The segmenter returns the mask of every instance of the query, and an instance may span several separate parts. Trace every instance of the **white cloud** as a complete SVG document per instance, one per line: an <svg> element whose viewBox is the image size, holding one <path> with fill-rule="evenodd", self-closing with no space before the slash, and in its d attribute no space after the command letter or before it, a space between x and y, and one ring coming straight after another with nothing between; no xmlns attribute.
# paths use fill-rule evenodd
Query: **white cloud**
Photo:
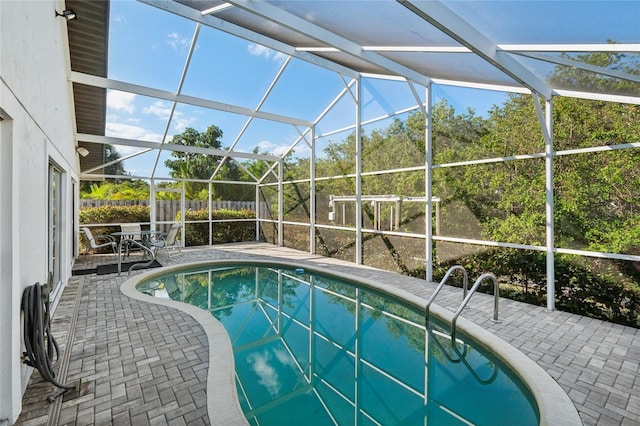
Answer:
<svg viewBox="0 0 640 426"><path fill-rule="evenodd" d="M250 54L254 56L264 56L268 58L272 50L264 46L255 44L253 44L253 43L248 45L247 49Z"/></svg>
<svg viewBox="0 0 640 426"><path fill-rule="evenodd" d="M254 56L261 56L267 59L271 59L276 62L280 62L284 61L287 56L286 54L282 53L261 45L252 43L248 45L247 49L250 54Z"/></svg>
<svg viewBox="0 0 640 426"><path fill-rule="evenodd" d="M286 153L291 145L277 145L269 141L264 140L258 143L258 150L260 153L265 152L276 155L280 156Z"/></svg>
<svg viewBox="0 0 640 426"><path fill-rule="evenodd" d="M118 114L110 113L108 112L106 115L106 122L116 122L121 120L120 116Z"/></svg>
<svg viewBox="0 0 640 426"><path fill-rule="evenodd" d="M268 151L275 146L277 146L275 144L269 141L264 140L259 142L258 145L259 152Z"/></svg>
<svg viewBox="0 0 640 426"><path fill-rule="evenodd" d="M171 108L169 103L161 101L156 101L151 105L144 108L143 113L155 116L164 120L168 119L171 113ZM182 112L178 111L174 111L172 121L173 126L176 132L181 132L191 125L196 121L196 117L184 117Z"/></svg>
<svg viewBox="0 0 640 426"><path fill-rule="evenodd" d="M189 38L181 37L177 32L173 32L167 35L167 43L171 48L178 52L186 50L189 46L191 41Z"/></svg>
<svg viewBox="0 0 640 426"><path fill-rule="evenodd" d="M281 348L274 348L273 352L274 352L276 359L282 364L288 366L292 368L296 368L296 364L291 356L288 352Z"/></svg>
<svg viewBox="0 0 640 426"><path fill-rule="evenodd" d="M125 157L135 153L139 152L143 149L141 148L119 145L114 147L115 151L119 153L121 157ZM126 170L129 172L134 172L131 170Z"/></svg>
<svg viewBox="0 0 640 426"><path fill-rule="evenodd" d="M153 142L160 142L162 138L162 135L151 131L142 127L128 124L110 122L106 122L106 136L126 139L150 141Z"/></svg>
<svg viewBox="0 0 640 426"><path fill-rule="evenodd" d="M152 105L148 106L143 109L143 113L157 116L157 117L165 119L168 118L171 112L171 107L166 103L162 101L155 101Z"/></svg>
<svg viewBox="0 0 640 426"><path fill-rule="evenodd" d="M177 116L179 114L175 114L173 122L174 128L175 131L180 133L184 131L187 127L191 126L196 120L195 118L191 117L186 118L182 118Z"/></svg>
<svg viewBox="0 0 640 426"><path fill-rule="evenodd" d="M112 22L119 23L126 23L128 22L126 18L122 15L117 14L117 15L112 18Z"/></svg>
<svg viewBox="0 0 640 426"><path fill-rule="evenodd" d="M258 383L266 388L269 393L273 396L277 396L279 394L281 387L276 369L268 364L272 357L266 350L263 354L252 353L246 358L255 373L259 378Z"/></svg>
<svg viewBox="0 0 640 426"><path fill-rule="evenodd" d="M135 101L136 96L135 94L124 92L112 90L107 93L107 108L118 111L124 111L128 113L133 113L135 110L134 99Z"/></svg>

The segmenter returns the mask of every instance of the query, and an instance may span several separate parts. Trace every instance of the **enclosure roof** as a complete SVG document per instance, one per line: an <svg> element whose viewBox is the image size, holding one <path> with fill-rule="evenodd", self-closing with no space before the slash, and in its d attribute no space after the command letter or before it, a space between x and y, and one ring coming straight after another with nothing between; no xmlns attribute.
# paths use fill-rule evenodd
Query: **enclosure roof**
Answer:
<svg viewBox="0 0 640 426"><path fill-rule="evenodd" d="M287 1L139 0L154 7L337 72L349 78L371 75L405 79L409 82L425 86L431 83L538 94L543 97L564 96L640 104L640 76L637 71L640 58L640 4L636 1L515 0L511 1L446 0L343 0L339 1L301 0ZM106 66L106 37L108 25L108 8L105 3L82 0L67 0L67 4L77 8L78 23L69 23L72 70L82 73L73 75L78 134L104 135L104 95L87 92L87 87L99 87L99 92L114 86L101 80L92 80L91 75L105 77L102 65ZM622 60L613 65L603 59L594 63L595 55L603 52L624 55ZM611 83L602 86L602 76ZM208 102L209 107L225 107Z"/></svg>
<svg viewBox="0 0 640 426"><path fill-rule="evenodd" d="M547 98L564 90L588 92L593 88L580 86L585 80L575 80L560 87L550 81L551 72L559 66L580 68L586 72L604 75L614 79L628 79L636 83L634 88L601 94L639 96L640 76L627 74L624 70L584 65L580 57L593 52L613 52L625 54L637 59L640 52L640 5L634 1L538 1L418 0L276 1L250 1L178 0L174 2L141 0L171 12L263 43L275 49L322 63L333 63L360 73L400 76L424 85L431 80L445 83L532 89Z"/></svg>

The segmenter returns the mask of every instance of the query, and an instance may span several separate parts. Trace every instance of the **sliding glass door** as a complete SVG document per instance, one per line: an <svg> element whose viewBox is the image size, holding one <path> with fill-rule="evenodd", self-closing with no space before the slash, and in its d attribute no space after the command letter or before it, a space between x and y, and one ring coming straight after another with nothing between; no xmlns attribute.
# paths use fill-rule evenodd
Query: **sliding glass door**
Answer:
<svg viewBox="0 0 640 426"><path fill-rule="evenodd" d="M61 282L61 257L62 238L61 233L62 225L62 171L53 164L49 163L49 183L48 206L48 270L52 286L50 290L52 294L55 294Z"/></svg>

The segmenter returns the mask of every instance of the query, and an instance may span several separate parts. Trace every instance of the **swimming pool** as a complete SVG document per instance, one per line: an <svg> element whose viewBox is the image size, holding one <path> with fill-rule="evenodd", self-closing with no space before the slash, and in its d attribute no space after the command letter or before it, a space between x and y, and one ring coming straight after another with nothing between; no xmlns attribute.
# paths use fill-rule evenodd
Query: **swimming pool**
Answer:
<svg viewBox="0 0 640 426"><path fill-rule="evenodd" d="M447 329L437 317L430 320L429 327L425 329L423 303L408 303L365 287L357 287L340 279L319 273L309 274L309 267L303 273L287 265L227 264L221 263L181 268L165 274L147 273L138 289L157 297L190 303L212 314L225 328L233 345L238 400L250 424L421 424L427 421L433 424L547 424L548 409L543 406L541 419L534 395L516 373L501 360L463 333L459 334L457 345L452 344Z"/></svg>

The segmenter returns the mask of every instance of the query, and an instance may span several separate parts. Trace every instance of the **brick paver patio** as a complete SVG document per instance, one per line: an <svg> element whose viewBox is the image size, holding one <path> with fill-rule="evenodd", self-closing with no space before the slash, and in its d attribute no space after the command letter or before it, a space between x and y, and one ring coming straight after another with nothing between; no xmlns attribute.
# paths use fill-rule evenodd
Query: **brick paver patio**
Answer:
<svg viewBox="0 0 640 426"><path fill-rule="evenodd" d="M71 280L55 313L52 328L63 352L71 336L71 352L66 354L69 366L60 365L59 381L81 385L50 404L46 399L55 389L43 380L34 372L24 398L23 409L17 425L64 424L175 424L196 425L210 423L207 400L206 383L209 364L207 339L201 325L183 311L129 299L120 292L120 285L128 278L125 272L120 278L116 275L79 275ZM640 425L640 330L504 299L500 300L500 323L491 322L492 297L478 293L464 311L463 316L504 339L540 365L563 387L575 405L585 425ZM163 255L159 259L164 265L214 259L244 259L278 257L298 260L303 267L306 262L330 265L331 269L398 286L426 299L435 287L417 279L262 243L243 243L184 249L182 255L169 260ZM461 301L461 289L445 287L436 303L453 311ZM113 256L81 256L74 269L95 267L95 264L113 261Z"/></svg>

